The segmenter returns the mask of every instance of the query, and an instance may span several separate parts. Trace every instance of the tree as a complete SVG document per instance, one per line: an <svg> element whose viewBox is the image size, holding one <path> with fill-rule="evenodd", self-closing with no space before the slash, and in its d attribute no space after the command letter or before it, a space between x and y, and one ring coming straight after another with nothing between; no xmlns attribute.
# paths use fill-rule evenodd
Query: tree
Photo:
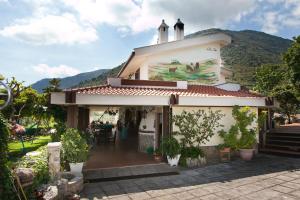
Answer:
<svg viewBox="0 0 300 200"><path fill-rule="evenodd" d="M286 65L282 65L270 64L268 65L263 65L259 68L256 71L255 75L256 83L254 89L264 95L269 96L271 93L274 87L275 87L283 82L288 82L289 80L289 76L288 69Z"/></svg>
<svg viewBox="0 0 300 200"><path fill-rule="evenodd" d="M60 88L60 79L54 78L50 80L49 83L48 87L44 88L43 91L44 93L49 94L51 92L61 92L62 90Z"/></svg>
<svg viewBox="0 0 300 200"><path fill-rule="evenodd" d="M60 79L59 79L54 78L50 80L49 83L48 87L44 88L43 90L45 97L45 104L47 108L47 113L52 116L53 116L55 121L60 122L64 122L64 121L66 117L66 111L62 106L56 105L51 104L51 93L54 92L59 92L63 91L60 88Z"/></svg>
<svg viewBox="0 0 300 200"><path fill-rule="evenodd" d="M297 109L299 109L300 107L300 103L296 96L296 90L294 86L290 84L286 84L284 85L279 85L275 87L272 91L272 96L274 96L278 101L280 103L281 111L282 112L288 117L288 122L291 123L291 115L296 113Z"/></svg>
<svg viewBox="0 0 300 200"><path fill-rule="evenodd" d="M30 87L25 87L22 82L17 81L14 77L9 81L7 79L7 83L10 88L11 88L12 96L12 101L10 105L3 110L3 112L6 117L7 118L11 120L16 119L20 119L18 118L26 116L30 116L33 114L34 108L39 97L38 98L39 95L36 90L35 90Z"/></svg>
<svg viewBox="0 0 300 200"><path fill-rule="evenodd" d="M298 92L299 94L300 92L300 36L293 38L293 43L292 45L287 51L284 55L283 58L285 62L291 71L291 80Z"/></svg>
<svg viewBox="0 0 300 200"><path fill-rule="evenodd" d="M213 112L210 108L207 112L203 110L199 109L199 110L191 112L184 111L179 115L174 115L172 120L174 124L178 127L179 131L174 131L174 134L178 135L181 142L182 147L192 146L197 145L198 147L202 144L206 142L213 136L214 132L217 128L222 126L219 122L224 115L220 110L214 111Z"/></svg>
<svg viewBox="0 0 300 200"><path fill-rule="evenodd" d="M290 69L287 65L283 64L284 65L263 65L261 68L257 69L255 76L256 80L256 84L254 89L259 92L266 96L273 97L279 102L280 106L280 111L286 115L288 119L289 123L291 123L291 114L294 114L299 107L299 102L297 99L297 92L296 88L292 83L292 73Z"/></svg>

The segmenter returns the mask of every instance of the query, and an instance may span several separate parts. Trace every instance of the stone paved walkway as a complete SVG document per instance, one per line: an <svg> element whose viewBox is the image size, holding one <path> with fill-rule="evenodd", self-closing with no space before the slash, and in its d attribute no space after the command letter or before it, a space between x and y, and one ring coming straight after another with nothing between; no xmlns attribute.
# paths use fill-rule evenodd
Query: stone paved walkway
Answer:
<svg viewBox="0 0 300 200"><path fill-rule="evenodd" d="M218 199L222 200L229 199L263 200L268 199L276 200L283 199L300 199L300 159L261 155L256 157L253 161L245 162L240 160L189 170L184 170L178 175L115 181L111 182L89 183L84 185L84 189L81 195L81 199L104 199L125 200L162 199L160 200L171 199L169 200L178 199L182 200L187 199L207 199L211 200Z"/></svg>

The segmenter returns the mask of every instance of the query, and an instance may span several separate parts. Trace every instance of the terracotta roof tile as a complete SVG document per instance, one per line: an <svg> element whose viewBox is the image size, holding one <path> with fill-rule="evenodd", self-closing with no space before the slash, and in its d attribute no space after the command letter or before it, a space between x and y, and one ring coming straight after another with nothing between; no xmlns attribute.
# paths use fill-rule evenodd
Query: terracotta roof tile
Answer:
<svg viewBox="0 0 300 200"><path fill-rule="evenodd" d="M261 97L260 95L246 91L229 91L218 88L213 86L199 85L188 85L187 89L160 88L140 87L136 86L132 87L113 87L109 85L103 85L101 86L92 87L73 89L73 90L80 94L86 94L109 95L117 95L134 96L138 95L143 96L169 96L172 94L182 96L218 96L239 97Z"/></svg>

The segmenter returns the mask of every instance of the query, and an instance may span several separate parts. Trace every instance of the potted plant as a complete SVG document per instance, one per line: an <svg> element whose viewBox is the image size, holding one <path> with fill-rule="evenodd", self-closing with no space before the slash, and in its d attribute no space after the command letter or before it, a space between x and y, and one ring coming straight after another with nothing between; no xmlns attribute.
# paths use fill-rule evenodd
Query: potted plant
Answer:
<svg viewBox="0 0 300 200"><path fill-rule="evenodd" d="M223 139L223 143L218 145L219 152L221 160L224 161L230 160L231 152L231 151L235 151L237 149L238 141L238 126L235 125L231 126L231 127L228 132L224 131L223 129L218 132L220 137ZM225 157L227 154L227 158Z"/></svg>
<svg viewBox="0 0 300 200"><path fill-rule="evenodd" d="M256 131L258 131L254 128L251 128L252 123L255 121L256 117L256 113L251 111L249 106L244 107L240 108L239 106L235 106L233 109L232 113L233 117L236 121L236 124L231 127L235 130L233 131L239 133L239 137L237 145L238 150L239 148L240 156L242 159L247 161L252 159L254 154L254 147L256 143Z"/></svg>
<svg viewBox="0 0 300 200"><path fill-rule="evenodd" d="M154 160L160 162L162 161L162 156L160 148L157 148L154 152L153 157L154 155Z"/></svg>
<svg viewBox="0 0 300 200"><path fill-rule="evenodd" d="M239 141L239 148L240 156L243 160L248 161L252 159L254 154L255 148L254 150L254 146L256 143L256 134L254 129L249 129L251 130L246 130L242 132L241 137Z"/></svg>
<svg viewBox="0 0 300 200"><path fill-rule="evenodd" d="M62 146L63 154L63 158L69 163L71 172L77 174L81 173L83 165L87 158L88 150L88 146L86 141L82 136L81 138L80 132L76 129L70 128L66 130L66 131L61 137Z"/></svg>
<svg viewBox="0 0 300 200"><path fill-rule="evenodd" d="M181 151L180 145L176 138L172 137L167 137L163 139L162 145L162 149L167 156L167 159L170 166L177 166L181 155L180 153Z"/></svg>

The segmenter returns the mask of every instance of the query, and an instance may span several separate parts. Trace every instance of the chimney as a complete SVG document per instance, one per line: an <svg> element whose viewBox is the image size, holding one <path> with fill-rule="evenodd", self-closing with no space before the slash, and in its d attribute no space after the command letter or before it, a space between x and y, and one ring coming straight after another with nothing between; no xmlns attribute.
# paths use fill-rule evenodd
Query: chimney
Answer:
<svg viewBox="0 0 300 200"><path fill-rule="evenodd" d="M159 44L163 43L168 42L168 30L169 26L166 24L164 20L162 20L162 22L158 29L158 44Z"/></svg>
<svg viewBox="0 0 300 200"><path fill-rule="evenodd" d="M174 26L174 40L180 40L184 39L184 25L180 20L179 18Z"/></svg>

